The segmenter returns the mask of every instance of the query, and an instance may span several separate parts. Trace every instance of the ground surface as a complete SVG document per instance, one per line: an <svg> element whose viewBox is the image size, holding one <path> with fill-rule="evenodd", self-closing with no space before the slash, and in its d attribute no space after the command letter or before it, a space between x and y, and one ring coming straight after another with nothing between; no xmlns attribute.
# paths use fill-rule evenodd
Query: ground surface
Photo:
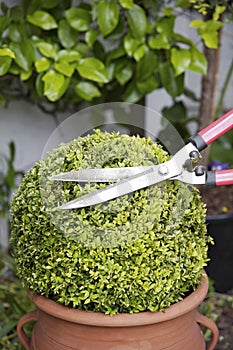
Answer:
<svg viewBox="0 0 233 350"><path fill-rule="evenodd" d="M221 294L215 293L214 302L216 306L215 307L214 313L218 314L219 313L220 314L216 322L217 326L219 330L219 340L217 346L214 350L233 350L233 290L227 294Z"/></svg>
<svg viewBox="0 0 233 350"><path fill-rule="evenodd" d="M225 186L217 187L213 188L205 186L201 186L200 189L204 201L207 205L207 214L210 215L233 213L233 186Z"/></svg>

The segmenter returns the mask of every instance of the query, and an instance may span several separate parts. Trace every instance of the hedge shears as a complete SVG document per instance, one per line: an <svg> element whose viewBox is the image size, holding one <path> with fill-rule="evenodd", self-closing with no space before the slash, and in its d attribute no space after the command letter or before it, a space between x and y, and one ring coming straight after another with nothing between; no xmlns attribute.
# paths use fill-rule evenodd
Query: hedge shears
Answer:
<svg viewBox="0 0 233 350"><path fill-rule="evenodd" d="M200 152L218 138L233 128L233 109L222 116L190 138L188 143L184 146L169 160L163 163L149 166L144 166L117 168L98 168L73 171L58 174L49 178L52 180L60 181L93 182L113 182L113 184L107 185L105 188L99 189L66 203L59 207L59 209L73 209L96 205L130 193L166 180L178 180L190 184L203 184L215 186L220 186L233 184L233 169L206 171L204 167L196 164L201 158Z"/></svg>

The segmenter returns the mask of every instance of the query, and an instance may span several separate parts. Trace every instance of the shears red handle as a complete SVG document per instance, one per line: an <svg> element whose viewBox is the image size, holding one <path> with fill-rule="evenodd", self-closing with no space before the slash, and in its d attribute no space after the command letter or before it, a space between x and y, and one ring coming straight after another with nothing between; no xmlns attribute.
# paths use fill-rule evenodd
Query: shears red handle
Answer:
<svg viewBox="0 0 233 350"><path fill-rule="evenodd" d="M210 144L214 141L233 128L233 109L232 109L221 117L200 131L195 135L190 138L190 140L196 147L200 151L206 148ZM229 169L225 170L221 170L213 171L207 173L207 185L210 184L217 186L220 186L233 184L233 169Z"/></svg>

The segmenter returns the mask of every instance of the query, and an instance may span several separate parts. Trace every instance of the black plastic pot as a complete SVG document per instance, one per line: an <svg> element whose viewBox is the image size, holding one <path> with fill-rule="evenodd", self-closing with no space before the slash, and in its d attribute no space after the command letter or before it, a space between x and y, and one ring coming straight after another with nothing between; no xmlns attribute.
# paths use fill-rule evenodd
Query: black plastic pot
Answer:
<svg viewBox="0 0 233 350"><path fill-rule="evenodd" d="M208 265L206 269L207 273L210 278L214 280L214 284L216 292L226 292L233 289L233 214L224 214L220 215L207 216L207 228L208 232L213 238L215 242L215 245L211 245L209 249L209 256L211 260Z"/></svg>

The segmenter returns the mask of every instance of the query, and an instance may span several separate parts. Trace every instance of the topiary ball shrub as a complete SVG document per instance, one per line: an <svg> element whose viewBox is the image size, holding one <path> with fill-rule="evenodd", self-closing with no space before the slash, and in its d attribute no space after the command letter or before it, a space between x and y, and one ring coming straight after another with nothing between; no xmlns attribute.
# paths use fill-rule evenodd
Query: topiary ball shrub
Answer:
<svg viewBox="0 0 233 350"><path fill-rule="evenodd" d="M193 291L200 282L203 268L206 264L209 239L207 235L205 222L206 210L198 191L195 187L176 181L166 181L95 206L69 210L58 209L60 205L94 190L106 186L106 183L86 183L51 181L50 176L62 172L87 168L122 167L157 164L168 160L169 156L160 145L146 138L97 131L90 135L80 137L49 152L47 156L38 162L24 177L21 184L12 201L11 212L11 243L19 277L25 287L69 307L111 314L163 310L181 299L188 293Z"/></svg>

